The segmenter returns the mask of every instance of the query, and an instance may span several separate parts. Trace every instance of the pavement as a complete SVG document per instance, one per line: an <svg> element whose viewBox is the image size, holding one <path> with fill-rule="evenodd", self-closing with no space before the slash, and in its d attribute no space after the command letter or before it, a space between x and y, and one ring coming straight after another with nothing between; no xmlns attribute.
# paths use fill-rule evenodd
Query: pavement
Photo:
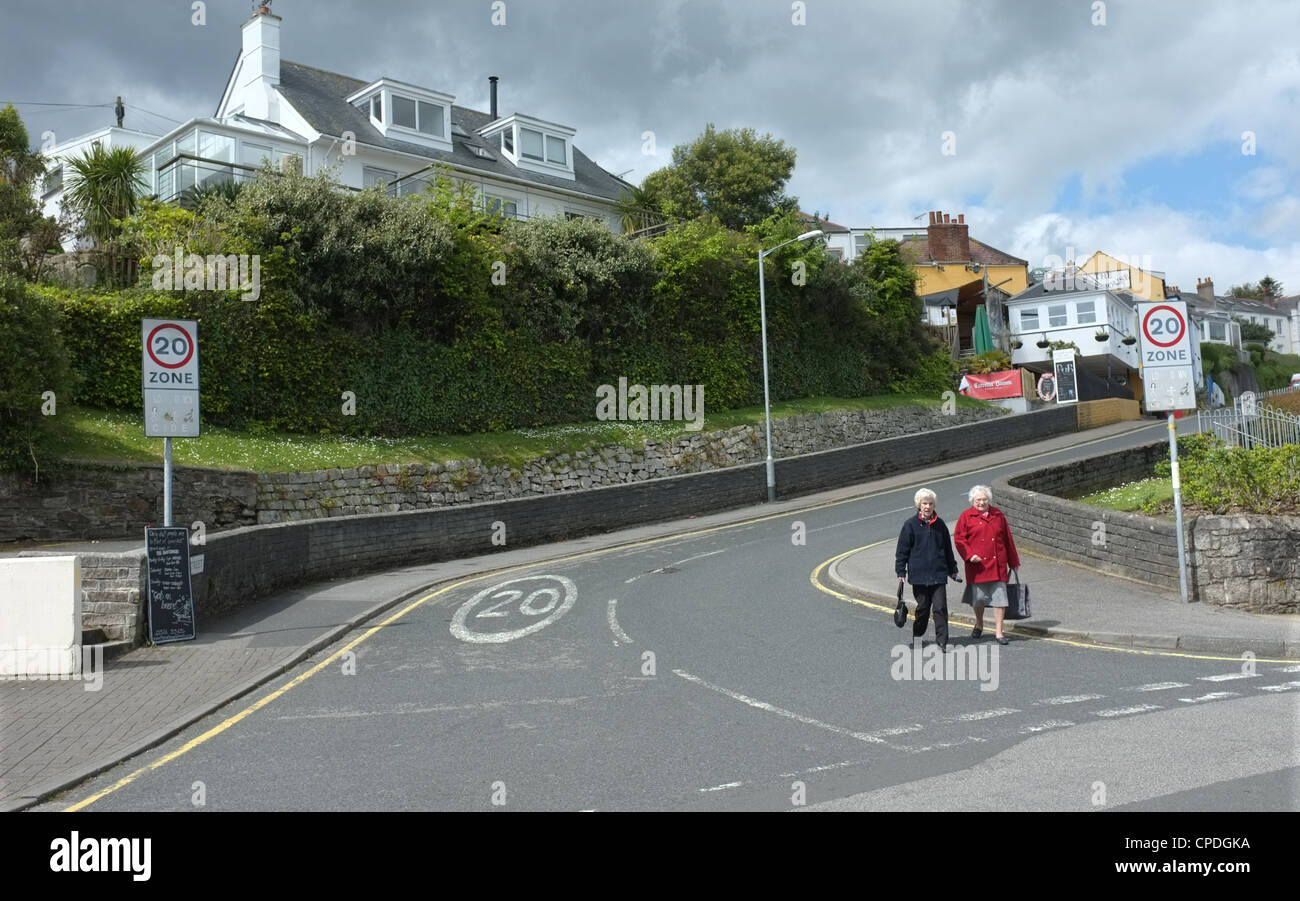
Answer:
<svg viewBox="0 0 1300 901"><path fill-rule="evenodd" d="M1027 635L1124 647L1240 655L1249 650L1259 658L1300 658L1300 616L1255 614L1182 601L1178 593L1018 548L1021 559L1020 578L1030 589L1032 619L1005 622L1005 636ZM892 608L896 605L898 581L894 571L894 541L890 541L857 551L836 561L827 570L827 581L841 592ZM948 582L949 625L974 628L973 610L959 603L964 584ZM994 635L992 610L985 610L984 636ZM910 586L903 593L910 610L916 610Z"/></svg>
<svg viewBox="0 0 1300 901"><path fill-rule="evenodd" d="M505 550L478 557L418 565L312 585L274 595L220 620L203 623L195 641L134 649L100 666L97 681L0 681L0 812L26 809L163 742L223 706L283 674L377 615L447 582L573 554L786 513L899 487L899 476L751 508L645 526L543 546ZM1300 616L1259 616L1180 602L1175 595L1138 583L1025 553L1021 576L1032 586L1035 618L1008 626L1008 635L1031 634L1114 645L1238 654L1251 649L1259 657L1300 657ZM843 592L893 607L897 581L892 567L892 541L843 556L827 571L828 581ZM1025 449L1014 448L971 459L951 461L905 476L909 484L960 475L976 467L1020 462ZM40 548L61 553L122 551L139 549L139 542L65 542ZM1122 435L1151 424L1122 423L1089 431L1084 441ZM1036 452L1070 448L1082 439L1075 433L1035 444ZM953 623L971 622L953 602Z"/></svg>

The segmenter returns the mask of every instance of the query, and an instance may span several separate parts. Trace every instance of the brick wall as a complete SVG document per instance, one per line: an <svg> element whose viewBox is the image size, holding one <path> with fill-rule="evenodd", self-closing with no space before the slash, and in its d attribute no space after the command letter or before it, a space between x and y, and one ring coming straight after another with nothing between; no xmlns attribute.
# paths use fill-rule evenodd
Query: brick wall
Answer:
<svg viewBox="0 0 1300 901"><path fill-rule="evenodd" d="M1117 398L1108 398L1078 403L1078 429L1084 430L1103 426L1123 421L1135 421L1141 418L1140 406L1136 400Z"/></svg>

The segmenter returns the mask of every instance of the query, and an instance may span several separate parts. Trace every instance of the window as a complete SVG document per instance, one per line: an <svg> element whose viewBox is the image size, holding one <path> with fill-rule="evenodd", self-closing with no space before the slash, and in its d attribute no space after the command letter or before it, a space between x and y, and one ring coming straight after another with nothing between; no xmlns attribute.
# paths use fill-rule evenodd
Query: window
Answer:
<svg viewBox="0 0 1300 901"><path fill-rule="evenodd" d="M370 101L370 114L376 121L383 122L382 94L376 94Z"/></svg>
<svg viewBox="0 0 1300 901"><path fill-rule="evenodd" d="M597 219L598 217L588 214L570 211L565 211L565 217L566 221L569 221L577 219Z"/></svg>
<svg viewBox="0 0 1300 901"><path fill-rule="evenodd" d="M1067 312L1067 306L1063 304L1050 306L1048 308L1049 326L1054 328L1066 326L1068 317Z"/></svg>
<svg viewBox="0 0 1300 901"><path fill-rule="evenodd" d="M363 187L368 188L377 184L384 187L397 180L397 172L373 167L366 166L363 170Z"/></svg>
<svg viewBox="0 0 1300 901"><path fill-rule="evenodd" d="M61 189L63 184L63 167L59 165L47 173L43 182L43 195L47 196Z"/></svg>
<svg viewBox="0 0 1300 901"><path fill-rule="evenodd" d="M1020 328L1022 332L1036 331L1040 328L1039 319L1039 311L1036 307L1031 309L1024 309L1020 311Z"/></svg>
<svg viewBox="0 0 1300 901"><path fill-rule="evenodd" d="M245 141L241 141L240 147L239 162L243 165L259 167L265 162L272 159L272 149L270 145L262 145Z"/></svg>
<svg viewBox="0 0 1300 901"><path fill-rule="evenodd" d="M509 218L514 219L518 218L517 205L515 201L506 200L502 198L492 197L485 197L485 211L490 215L499 215L505 218Z"/></svg>
<svg viewBox="0 0 1300 901"><path fill-rule="evenodd" d="M417 105L415 100L397 95L392 95L392 124L413 130L417 128Z"/></svg>
<svg viewBox="0 0 1300 901"><path fill-rule="evenodd" d="M513 155L514 151L513 128L506 128L500 133L501 145L503 150Z"/></svg>
<svg viewBox="0 0 1300 901"><path fill-rule="evenodd" d="M543 133L525 128L520 128L521 153L523 157L540 161L543 160Z"/></svg>
<svg viewBox="0 0 1300 901"><path fill-rule="evenodd" d="M286 174L302 174L302 159L301 155L295 152L288 152L277 150L273 153L273 163L276 169Z"/></svg>
<svg viewBox="0 0 1300 901"><path fill-rule="evenodd" d="M563 139L547 135L546 138L546 155L547 161L565 165L567 161L565 143Z"/></svg>
<svg viewBox="0 0 1300 901"><path fill-rule="evenodd" d="M418 130L422 133L438 137L444 137L443 107L437 105L421 101L418 104Z"/></svg>
<svg viewBox="0 0 1300 901"><path fill-rule="evenodd" d="M1096 322L1095 301L1082 301L1077 304L1077 320L1079 324L1088 324Z"/></svg>
<svg viewBox="0 0 1300 901"><path fill-rule="evenodd" d="M1226 334L1224 324L1220 322L1211 322L1209 325L1209 332L1211 340L1220 341L1226 341Z"/></svg>

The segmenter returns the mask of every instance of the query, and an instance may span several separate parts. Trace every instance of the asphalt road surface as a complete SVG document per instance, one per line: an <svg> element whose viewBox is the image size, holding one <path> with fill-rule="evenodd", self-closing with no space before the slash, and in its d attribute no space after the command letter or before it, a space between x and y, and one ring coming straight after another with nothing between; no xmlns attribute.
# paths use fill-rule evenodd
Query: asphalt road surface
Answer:
<svg viewBox="0 0 1300 901"><path fill-rule="evenodd" d="M987 639L965 652L966 678L929 678L911 662L890 614L836 597L813 584L818 565L850 549L895 538L917 484L903 476L896 490L779 515L756 514L748 522L589 553L435 588L168 742L45 804L47 809L129 810L422 810L833 809L896 810L1300 809L1300 665L1260 662L1252 677L1233 659L1158 652L1131 653L1022 637L1001 648ZM950 524L962 508L970 485L1007 473L1161 438L1163 422L1152 428L1022 462L930 483ZM968 629L953 629L956 646L971 645Z"/></svg>

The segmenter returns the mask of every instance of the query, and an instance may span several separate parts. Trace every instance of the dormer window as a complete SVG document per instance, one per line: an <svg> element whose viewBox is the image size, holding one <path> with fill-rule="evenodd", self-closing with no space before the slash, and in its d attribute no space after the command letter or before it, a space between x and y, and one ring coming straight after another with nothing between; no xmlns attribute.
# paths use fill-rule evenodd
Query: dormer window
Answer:
<svg viewBox="0 0 1300 901"><path fill-rule="evenodd" d="M570 145L575 132L571 128L520 115L515 115L494 122L480 131L484 138L500 149L507 158L520 168L570 179L574 178Z"/></svg>
<svg viewBox="0 0 1300 901"><path fill-rule="evenodd" d="M385 137L398 138L448 151L452 149L448 134L450 125L448 117L454 98L450 95L386 79L381 79L349 96L348 100L364 113L368 112L371 122Z"/></svg>
<svg viewBox="0 0 1300 901"><path fill-rule="evenodd" d="M382 94L376 94L370 101L370 115L378 122L384 122L383 117Z"/></svg>

